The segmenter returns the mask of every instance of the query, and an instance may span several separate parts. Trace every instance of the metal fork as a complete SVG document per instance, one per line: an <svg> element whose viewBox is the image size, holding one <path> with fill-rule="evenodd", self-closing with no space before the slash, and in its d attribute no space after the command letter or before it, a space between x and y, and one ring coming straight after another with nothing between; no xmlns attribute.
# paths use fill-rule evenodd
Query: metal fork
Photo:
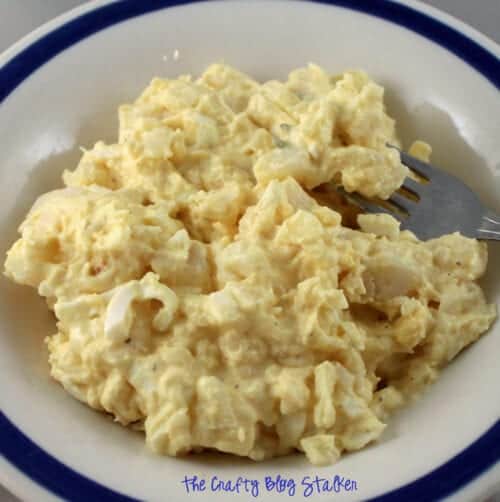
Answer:
<svg viewBox="0 0 500 502"><path fill-rule="evenodd" d="M386 145L399 151L402 163L415 173L421 182L407 176L400 190L394 193L387 201L368 199L357 193L348 193L342 188L337 188L345 197L366 212L389 214L401 222L401 228L412 231L421 241L458 231L465 236L478 239L493 240L500 240L500 216L484 206L472 190L456 177L417 159L392 145Z"/></svg>

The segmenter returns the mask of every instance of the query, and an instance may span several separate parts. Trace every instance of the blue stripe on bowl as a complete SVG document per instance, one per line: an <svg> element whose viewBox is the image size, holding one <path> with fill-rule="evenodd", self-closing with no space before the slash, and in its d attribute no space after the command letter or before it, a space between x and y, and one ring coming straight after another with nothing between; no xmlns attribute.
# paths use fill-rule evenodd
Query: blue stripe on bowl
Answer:
<svg viewBox="0 0 500 502"><path fill-rule="evenodd" d="M34 481L63 499L73 502L115 501L126 502L137 502L137 499L120 494L103 486L71 469L43 450L17 428L4 414L0 411L0 451L6 459ZM127 476L133 476L133 473L123 473ZM68 445L68 447L77 448L77 445ZM95 451L97 460L100 452Z"/></svg>
<svg viewBox="0 0 500 502"><path fill-rule="evenodd" d="M56 55L85 38L108 27L128 19L168 7L191 3L192 0L122 0L95 9L67 22L31 44L0 68L0 104L19 85L36 70ZM4 414L0 412L0 451L6 459L34 481L62 498L76 502L87 502L92 500L132 502L136 500L105 487L69 468L38 446L18 429ZM468 37L440 21L406 6L387 0L312 0L321 3L344 7L379 17L405 27L420 34L452 52L489 80L496 88L500 88L500 63L499 58ZM423 502L437 500L449 495L480 475L500 460L500 419L488 431L462 452L435 470L411 483L371 500L373 502L414 501Z"/></svg>

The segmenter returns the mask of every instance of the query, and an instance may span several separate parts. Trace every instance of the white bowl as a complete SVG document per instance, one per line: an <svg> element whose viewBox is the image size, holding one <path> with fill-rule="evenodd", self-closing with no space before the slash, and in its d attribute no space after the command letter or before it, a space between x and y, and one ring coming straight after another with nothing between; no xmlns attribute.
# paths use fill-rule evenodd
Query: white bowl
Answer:
<svg viewBox="0 0 500 502"><path fill-rule="evenodd" d="M500 102L498 94L500 83L499 47L472 29L442 13L416 2L341 0L324 3L282 2L216 2L169 7L183 2L160 0L127 0L116 2L96 1L59 18L31 34L0 57L1 228L1 257L16 237L16 229L36 196L60 185L61 170L75 166L80 154L78 146L91 146L95 140L115 138L117 104L134 99L154 75L173 77L183 72L198 73L210 63L222 59L261 79L285 76L289 70L312 61L334 72L353 67L363 68L386 87L389 110L396 117L406 147L412 138L422 138L434 146L436 164L459 173L492 209L500 210ZM5 458L0 463L0 480L23 499L41 501L57 498L87 501L145 499L149 501L222 500L237 496L211 491L211 476L234 481L240 476L260 481L258 500L282 500L285 495L266 490L264 477L280 475L297 483L294 498L303 499L304 476L340 476L355 481L357 490L317 494L310 499L329 500L434 500L453 494L454 500L474 500L492 493L500 479L500 363L500 323L450 365L422 400L395 417L380 443L345 457L333 467L316 468L298 455L259 463L223 456L192 456L180 460L156 456L145 449L142 438L74 400L49 378L44 337L54 331L54 322L35 292L2 279L0 294L0 354L1 382L0 449ZM491 245L489 270L484 285L490 301L498 301L500 294L500 247ZM195 475L209 482L205 492L187 495L182 479ZM239 494L240 501L254 498L249 494Z"/></svg>

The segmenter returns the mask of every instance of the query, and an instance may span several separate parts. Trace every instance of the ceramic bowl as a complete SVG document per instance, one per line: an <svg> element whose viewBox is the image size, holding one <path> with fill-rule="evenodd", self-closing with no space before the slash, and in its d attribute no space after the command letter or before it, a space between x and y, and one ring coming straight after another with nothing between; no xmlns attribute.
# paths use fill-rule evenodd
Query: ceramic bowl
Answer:
<svg viewBox="0 0 500 502"><path fill-rule="evenodd" d="M417 2L377 0L203 2L199 3L162 0L93 1L60 17L27 36L0 57L0 131L1 257L16 237L16 230L36 196L61 186L61 171L76 166L82 146L90 147L97 139L114 140L117 128L117 105L134 99L154 76L174 77L181 73L199 74L210 63L223 60L259 79L284 78L290 70L313 61L334 73L351 68L362 68L385 87L389 112L395 117L405 146L418 137L434 145L434 163L461 176L492 209L500 210L500 78L499 47L463 23ZM49 377L44 337L54 332L54 320L34 290L12 284L2 277L0 291L0 451L0 481L24 500L43 501L62 499L76 501L132 500L167 501L272 500L303 499L309 483L316 476L330 480L330 491L313 489L309 500L436 500L450 495L455 500L479 500L500 489L500 391L500 323L452 363L423 398L394 417L379 443L345 457L331 467L313 467L300 454L259 463L222 455L194 455L179 459L157 456L146 450L142 436L113 423L110 419L77 402ZM498 303L500 296L500 247L490 244L490 263L483 285L490 301ZM214 488L213 479L236 482L239 477L258 481L258 493L225 493ZM184 477L206 480L205 491L187 492ZM278 476L288 481L273 486Z"/></svg>

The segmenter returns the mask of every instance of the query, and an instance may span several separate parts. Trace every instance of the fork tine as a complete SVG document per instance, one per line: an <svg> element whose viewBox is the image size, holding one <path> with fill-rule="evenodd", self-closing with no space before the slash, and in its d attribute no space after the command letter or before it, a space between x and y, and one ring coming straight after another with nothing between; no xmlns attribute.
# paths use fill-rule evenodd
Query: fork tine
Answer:
<svg viewBox="0 0 500 502"><path fill-rule="evenodd" d="M424 178L430 180L433 174L435 174L435 170L428 164L417 159L411 156L404 152L400 152L401 159L402 163Z"/></svg>
<svg viewBox="0 0 500 502"><path fill-rule="evenodd" d="M400 156L401 162L408 167L424 178L430 180L433 174L435 174L435 169L427 163L423 162L416 158L404 152L395 146L390 144L387 144L388 147L395 149L399 152Z"/></svg>
<svg viewBox="0 0 500 502"><path fill-rule="evenodd" d="M425 185L409 177L406 177L403 183L402 187L411 192L412 192L417 195L420 196L420 192Z"/></svg>
<svg viewBox="0 0 500 502"><path fill-rule="evenodd" d="M350 201L368 213L382 213L387 214L402 222L402 216L376 204L368 200L364 197L356 193L347 192L341 187L336 187L337 191L346 197Z"/></svg>
<svg viewBox="0 0 500 502"><path fill-rule="evenodd" d="M406 153L400 151L399 154L401 157L401 162L407 167L408 167L427 180L430 180L435 171L430 165L425 163Z"/></svg>
<svg viewBox="0 0 500 502"><path fill-rule="evenodd" d="M411 209L412 206L415 202L406 197L395 192L394 192L388 200L399 208L408 213Z"/></svg>

